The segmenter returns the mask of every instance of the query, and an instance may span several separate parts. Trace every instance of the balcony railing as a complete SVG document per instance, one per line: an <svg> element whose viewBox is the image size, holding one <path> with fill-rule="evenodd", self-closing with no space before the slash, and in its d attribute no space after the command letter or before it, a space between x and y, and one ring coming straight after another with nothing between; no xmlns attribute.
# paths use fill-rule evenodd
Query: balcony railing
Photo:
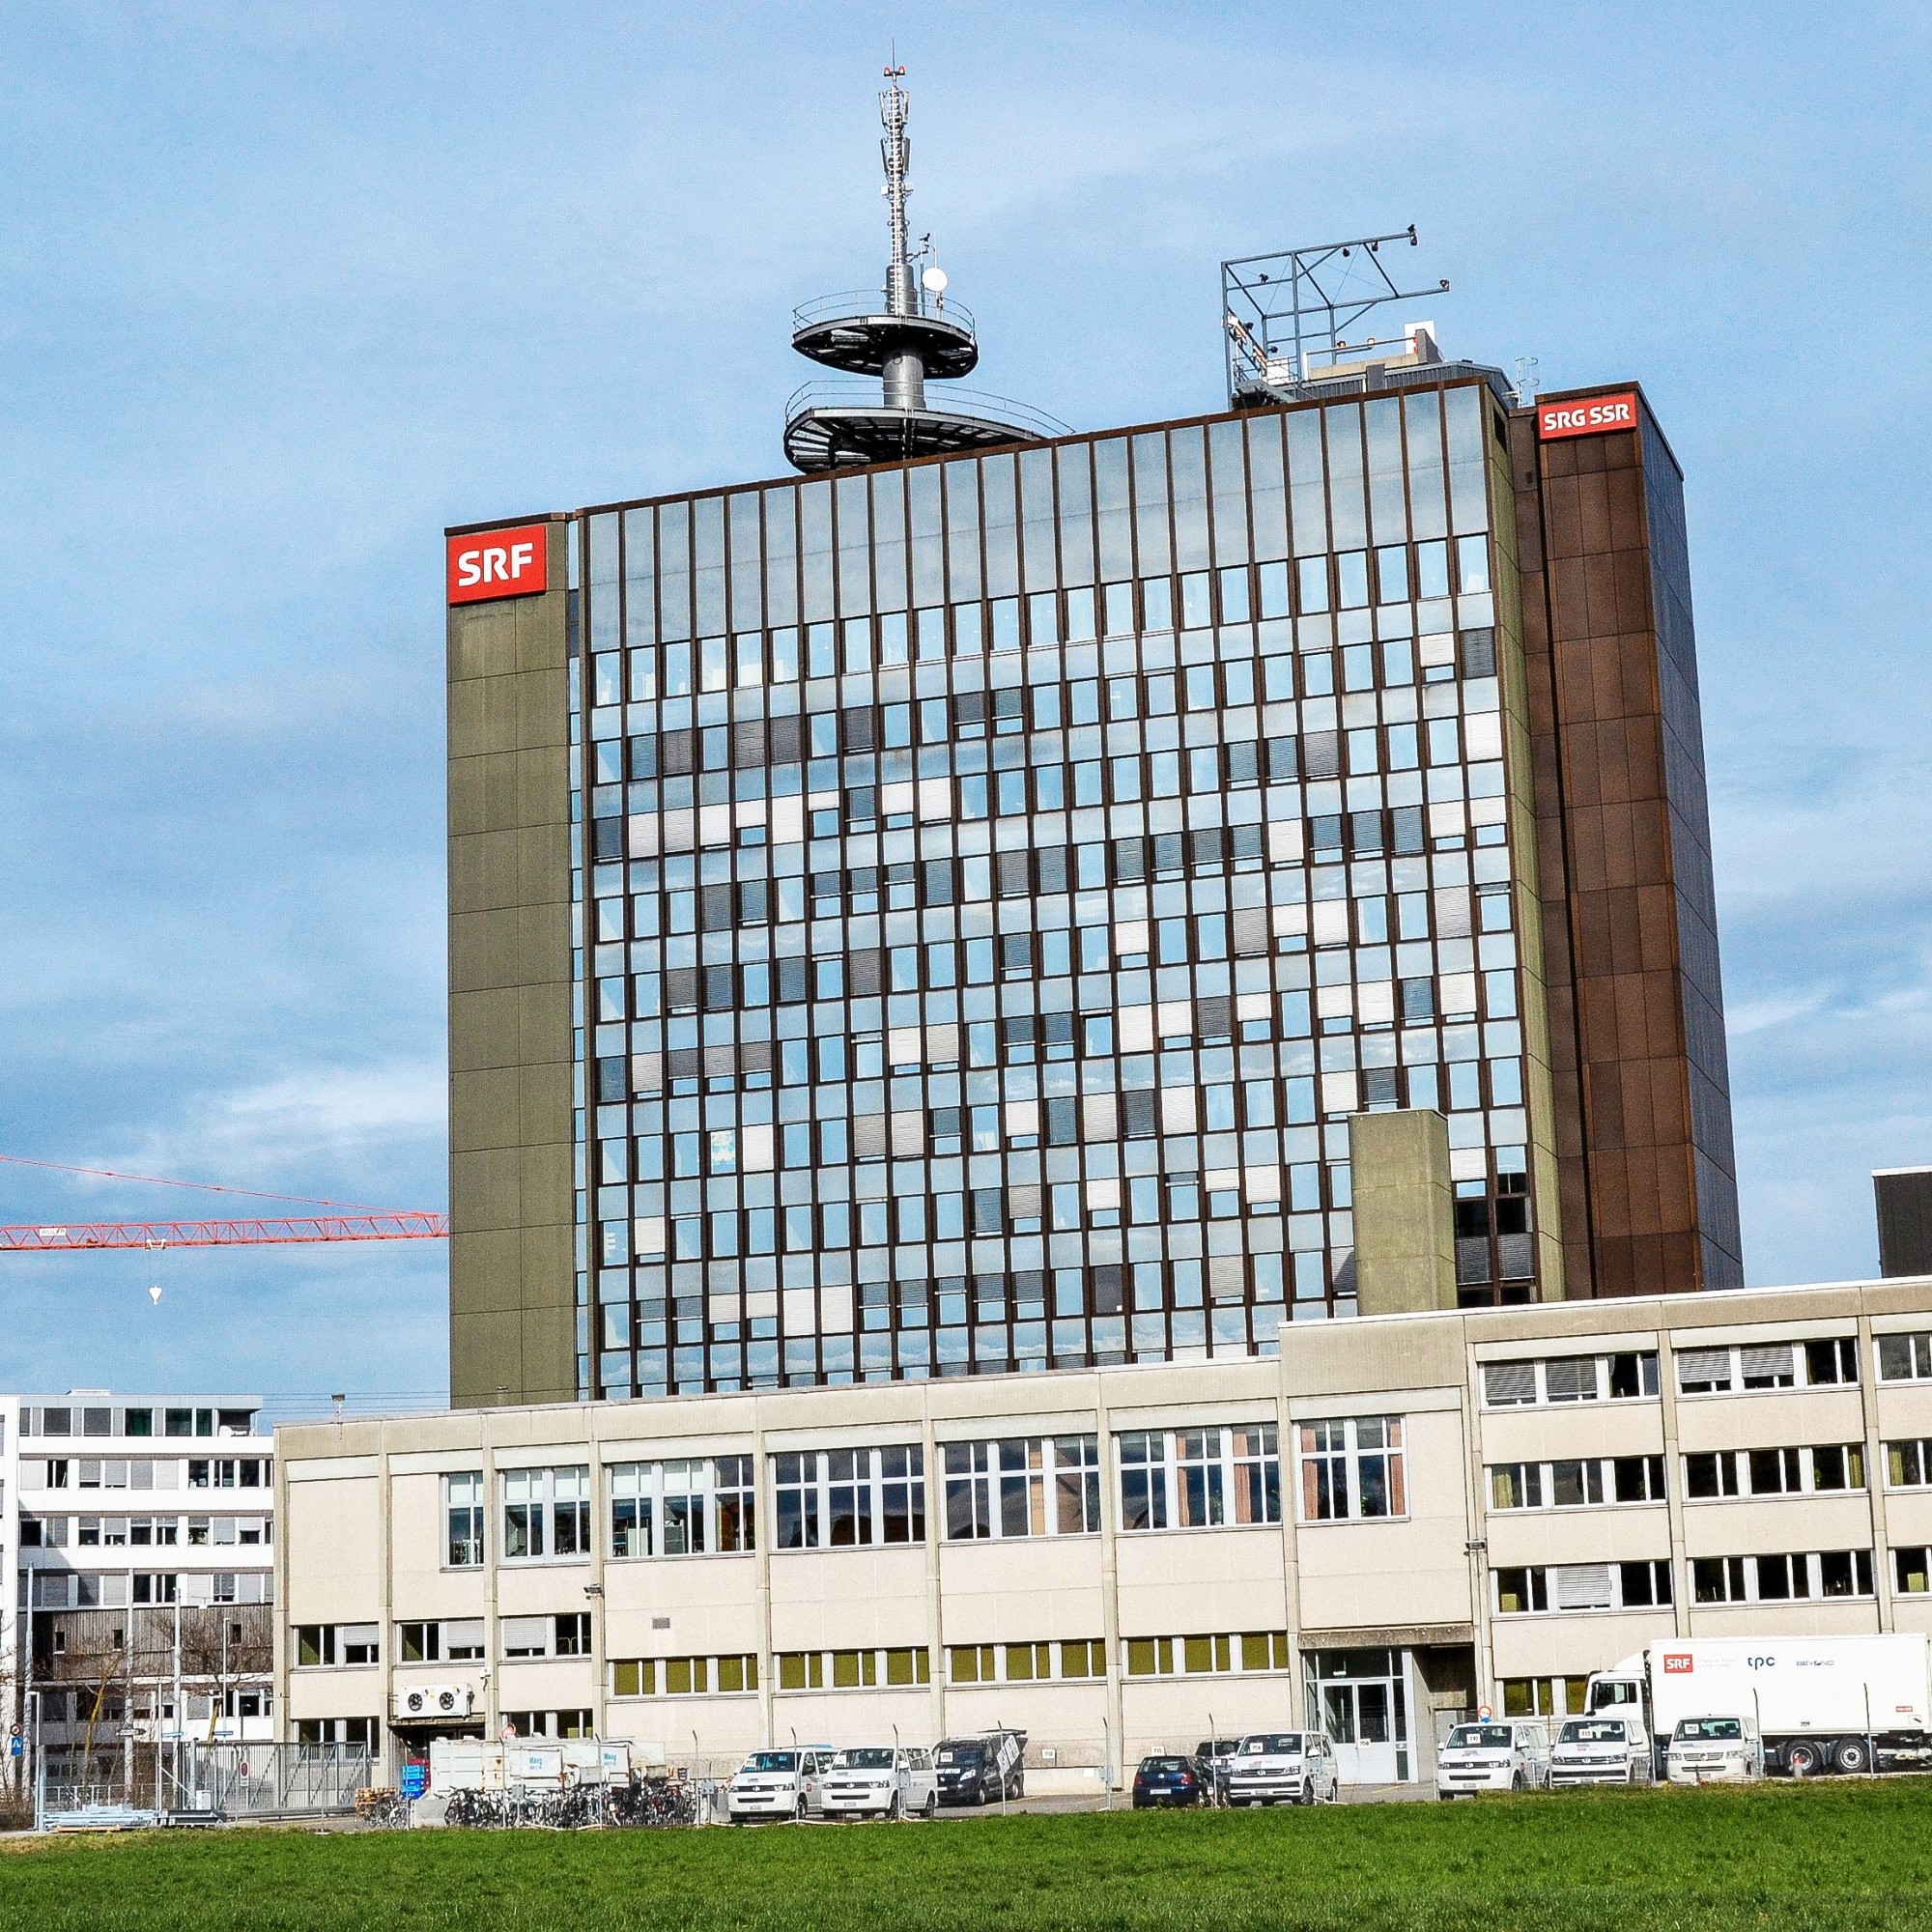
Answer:
<svg viewBox="0 0 1932 1932"><path fill-rule="evenodd" d="M817 381L799 386L785 404L786 428L811 412L831 410L863 412L872 415L906 414L915 417L958 417L996 423L1028 438L1044 439L1071 435L1071 427L1032 406L1009 398L943 383L928 385L923 406L906 412L888 408L878 383L856 379Z"/></svg>
<svg viewBox="0 0 1932 1932"><path fill-rule="evenodd" d="M798 306L793 311L794 332L834 322L884 316L891 312L883 289L871 289L829 295ZM973 313L963 304L915 286L912 314L922 319L943 322L968 334L978 334Z"/></svg>

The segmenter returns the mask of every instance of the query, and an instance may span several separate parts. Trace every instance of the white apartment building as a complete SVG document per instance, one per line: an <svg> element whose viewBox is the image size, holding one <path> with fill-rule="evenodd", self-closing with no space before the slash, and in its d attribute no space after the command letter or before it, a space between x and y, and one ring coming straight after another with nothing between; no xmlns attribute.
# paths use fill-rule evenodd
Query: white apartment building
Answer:
<svg viewBox="0 0 1932 1932"><path fill-rule="evenodd" d="M11 1719L51 1751L84 1744L97 1752L129 1741L267 1738L271 1732L269 1621L273 1588L273 1444L257 1431L260 1398L233 1395L125 1395L99 1389L5 1398L4 1532L5 1672Z"/></svg>
<svg viewBox="0 0 1932 1932"><path fill-rule="evenodd" d="M1003 1723L1026 1729L1033 1788L1121 1776L1141 1752L1264 1726L1321 1721L1338 1740L1345 1777L1382 1782L1428 1776L1438 1721L1482 1703L1533 1713L1577 1709L1585 1677L1660 1636L1932 1629L1932 1278L1284 1323L1277 1355L850 1387L483 1410L288 1428L279 1436L275 1713L281 1736L384 1738L393 1758L443 1731L598 1734L715 1765L774 1740L919 1739Z"/></svg>

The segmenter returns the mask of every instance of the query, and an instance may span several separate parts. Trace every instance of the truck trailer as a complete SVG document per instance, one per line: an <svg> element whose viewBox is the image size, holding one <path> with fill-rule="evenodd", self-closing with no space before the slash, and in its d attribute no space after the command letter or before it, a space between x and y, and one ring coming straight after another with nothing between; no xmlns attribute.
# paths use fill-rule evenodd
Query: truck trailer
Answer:
<svg viewBox="0 0 1932 1932"><path fill-rule="evenodd" d="M1847 1774L1924 1768L1932 1762L1932 1641L1923 1634L1857 1636L1690 1638L1661 1641L1588 1679L1585 1701L1591 1715L1635 1705L1645 1716L1658 1757L1657 1776L1665 1776L1664 1753L1677 1725L1683 1719L1735 1717L1752 1719L1763 1739L1765 1770L1800 1777L1833 1770Z"/></svg>

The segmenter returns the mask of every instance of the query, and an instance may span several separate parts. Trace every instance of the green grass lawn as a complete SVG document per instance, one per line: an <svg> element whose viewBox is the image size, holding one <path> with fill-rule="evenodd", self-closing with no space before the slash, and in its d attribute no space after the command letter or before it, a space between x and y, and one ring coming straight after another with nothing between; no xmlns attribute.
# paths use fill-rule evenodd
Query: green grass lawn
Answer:
<svg viewBox="0 0 1932 1932"><path fill-rule="evenodd" d="M80 1932L140 1927L278 1932L278 1928L493 1928L493 1932L605 1932L607 1928L947 1929L1188 1928L1190 1932L1469 1928L1504 1932L1542 1928L1923 1928L1932 1924L1932 1781L1732 1791L1579 1794L1442 1804L1392 1804L1258 1813L1066 1815L894 1826L561 1833L207 1832L35 1843L0 1856L0 1926Z"/></svg>

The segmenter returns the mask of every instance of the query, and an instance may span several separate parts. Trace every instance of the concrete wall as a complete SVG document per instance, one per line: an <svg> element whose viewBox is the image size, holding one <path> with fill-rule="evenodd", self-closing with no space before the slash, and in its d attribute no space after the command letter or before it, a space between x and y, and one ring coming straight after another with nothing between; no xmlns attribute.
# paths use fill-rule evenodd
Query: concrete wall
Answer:
<svg viewBox="0 0 1932 1932"><path fill-rule="evenodd" d="M566 522L551 523L550 588L545 594L451 609L448 623L448 835L450 1162L450 1343L452 1403L569 1400L575 1393L569 869L571 851L567 655Z"/></svg>

